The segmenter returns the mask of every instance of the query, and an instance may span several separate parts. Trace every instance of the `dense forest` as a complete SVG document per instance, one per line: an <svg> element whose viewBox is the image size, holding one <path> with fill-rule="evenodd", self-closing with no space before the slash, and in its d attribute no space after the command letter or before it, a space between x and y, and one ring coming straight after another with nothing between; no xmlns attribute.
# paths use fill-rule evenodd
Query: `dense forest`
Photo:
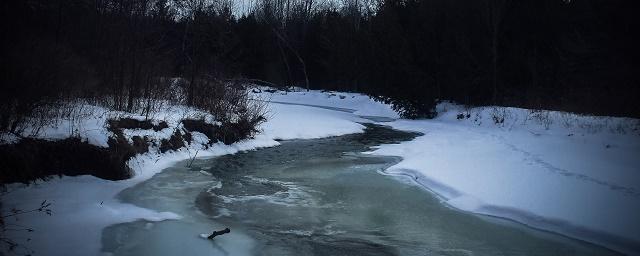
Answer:
<svg viewBox="0 0 640 256"><path fill-rule="evenodd" d="M42 114L36 109L55 108L60 102L76 99L92 101L116 110L149 113L150 100L171 99L171 77L182 77L187 104L197 106L212 94L210 84L251 81L263 84L361 92L393 104L405 117L433 117L436 100L450 100L469 105L497 105L560 110L601 115L640 117L639 84L640 22L636 17L636 0L521 0L349 0L320 2L316 0L259 0L255 2L235 2L228 0L11 0L1 2L1 21L0 130L13 132L26 117Z"/></svg>

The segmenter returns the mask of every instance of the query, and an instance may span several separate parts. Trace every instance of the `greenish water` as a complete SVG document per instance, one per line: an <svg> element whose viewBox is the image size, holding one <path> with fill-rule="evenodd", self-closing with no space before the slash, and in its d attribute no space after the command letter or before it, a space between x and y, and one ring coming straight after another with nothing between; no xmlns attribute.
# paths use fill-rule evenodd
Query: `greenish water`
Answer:
<svg viewBox="0 0 640 256"><path fill-rule="evenodd" d="M379 172L400 160L392 157L375 157L361 154L376 145L411 140L415 134L396 131L385 127L369 125L365 133L321 139L284 141L281 146L203 160L197 160L188 168L186 162L170 168L148 180L122 192L118 197L125 202L160 211L170 211L182 215L183 219L158 222L139 221L111 226L103 230L103 251L117 255L609 255L614 253L607 249L565 237L532 229L512 222L461 212L447 207L435 196L405 178L383 175ZM199 234L221 229L229 226L231 233L212 240L200 239Z"/></svg>

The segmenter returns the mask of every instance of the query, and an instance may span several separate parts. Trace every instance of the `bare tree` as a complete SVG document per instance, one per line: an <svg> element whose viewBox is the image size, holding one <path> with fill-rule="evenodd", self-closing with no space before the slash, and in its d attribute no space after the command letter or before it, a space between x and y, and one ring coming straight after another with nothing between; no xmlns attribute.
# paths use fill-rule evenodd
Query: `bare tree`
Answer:
<svg viewBox="0 0 640 256"><path fill-rule="evenodd" d="M491 59L491 73L492 95L492 100L493 104L497 104L499 70L498 66L499 56L499 45L500 29L503 18L504 12L509 1L510 0L486 0L485 14L490 37Z"/></svg>

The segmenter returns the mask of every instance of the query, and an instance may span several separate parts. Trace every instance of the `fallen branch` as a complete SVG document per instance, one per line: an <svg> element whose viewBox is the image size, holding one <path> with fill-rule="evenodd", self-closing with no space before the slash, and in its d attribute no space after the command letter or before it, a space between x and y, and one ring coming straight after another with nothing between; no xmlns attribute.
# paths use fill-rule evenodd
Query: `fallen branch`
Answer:
<svg viewBox="0 0 640 256"><path fill-rule="evenodd" d="M196 150L196 151L193 157L192 157L188 166L189 168L193 165L192 164L196 158L199 151L200 150Z"/></svg>
<svg viewBox="0 0 640 256"><path fill-rule="evenodd" d="M211 239L212 239L216 236L222 235L225 234L230 233L230 229L228 228L223 229L225 230L215 231L211 234L211 235L206 238Z"/></svg>

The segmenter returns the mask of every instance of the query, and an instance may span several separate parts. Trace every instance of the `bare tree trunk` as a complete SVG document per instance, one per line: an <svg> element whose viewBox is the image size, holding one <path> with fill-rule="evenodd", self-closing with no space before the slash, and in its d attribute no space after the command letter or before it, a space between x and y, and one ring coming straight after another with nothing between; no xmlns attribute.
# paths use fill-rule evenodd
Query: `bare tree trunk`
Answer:
<svg viewBox="0 0 640 256"><path fill-rule="evenodd" d="M305 80L305 85L308 92L310 90L309 81L304 60L303 59L299 54L296 49L292 47L283 35L276 29L272 27L273 32L274 32L279 39L286 45L296 57L300 64L302 68L303 73Z"/></svg>
<svg viewBox="0 0 640 256"><path fill-rule="evenodd" d="M503 10L508 0L488 0L487 14L488 26L490 31L491 37L491 53L492 57L491 61L491 65L492 95L492 103L497 105L498 91L498 71L498 59L499 55L498 46L499 42L500 26L502 18Z"/></svg>
<svg viewBox="0 0 640 256"><path fill-rule="evenodd" d="M127 106L126 108L128 112L132 112L134 109L134 102L136 97L138 84L137 83L137 43L135 37L134 40L134 45L132 50L131 65L131 75L129 85L129 90L127 102Z"/></svg>
<svg viewBox="0 0 640 256"><path fill-rule="evenodd" d="M498 55L497 44L497 37L496 32L493 32L492 35L492 86L493 90L492 101L494 105L497 104L497 71L498 73L497 66Z"/></svg>
<svg viewBox="0 0 640 256"><path fill-rule="evenodd" d="M292 79L290 67L287 56L286 55L284 51L280 42L278 40L277 44L280 51L280 53L286 68L287 76L286 86L290 86L292 83Z"/></svg>

